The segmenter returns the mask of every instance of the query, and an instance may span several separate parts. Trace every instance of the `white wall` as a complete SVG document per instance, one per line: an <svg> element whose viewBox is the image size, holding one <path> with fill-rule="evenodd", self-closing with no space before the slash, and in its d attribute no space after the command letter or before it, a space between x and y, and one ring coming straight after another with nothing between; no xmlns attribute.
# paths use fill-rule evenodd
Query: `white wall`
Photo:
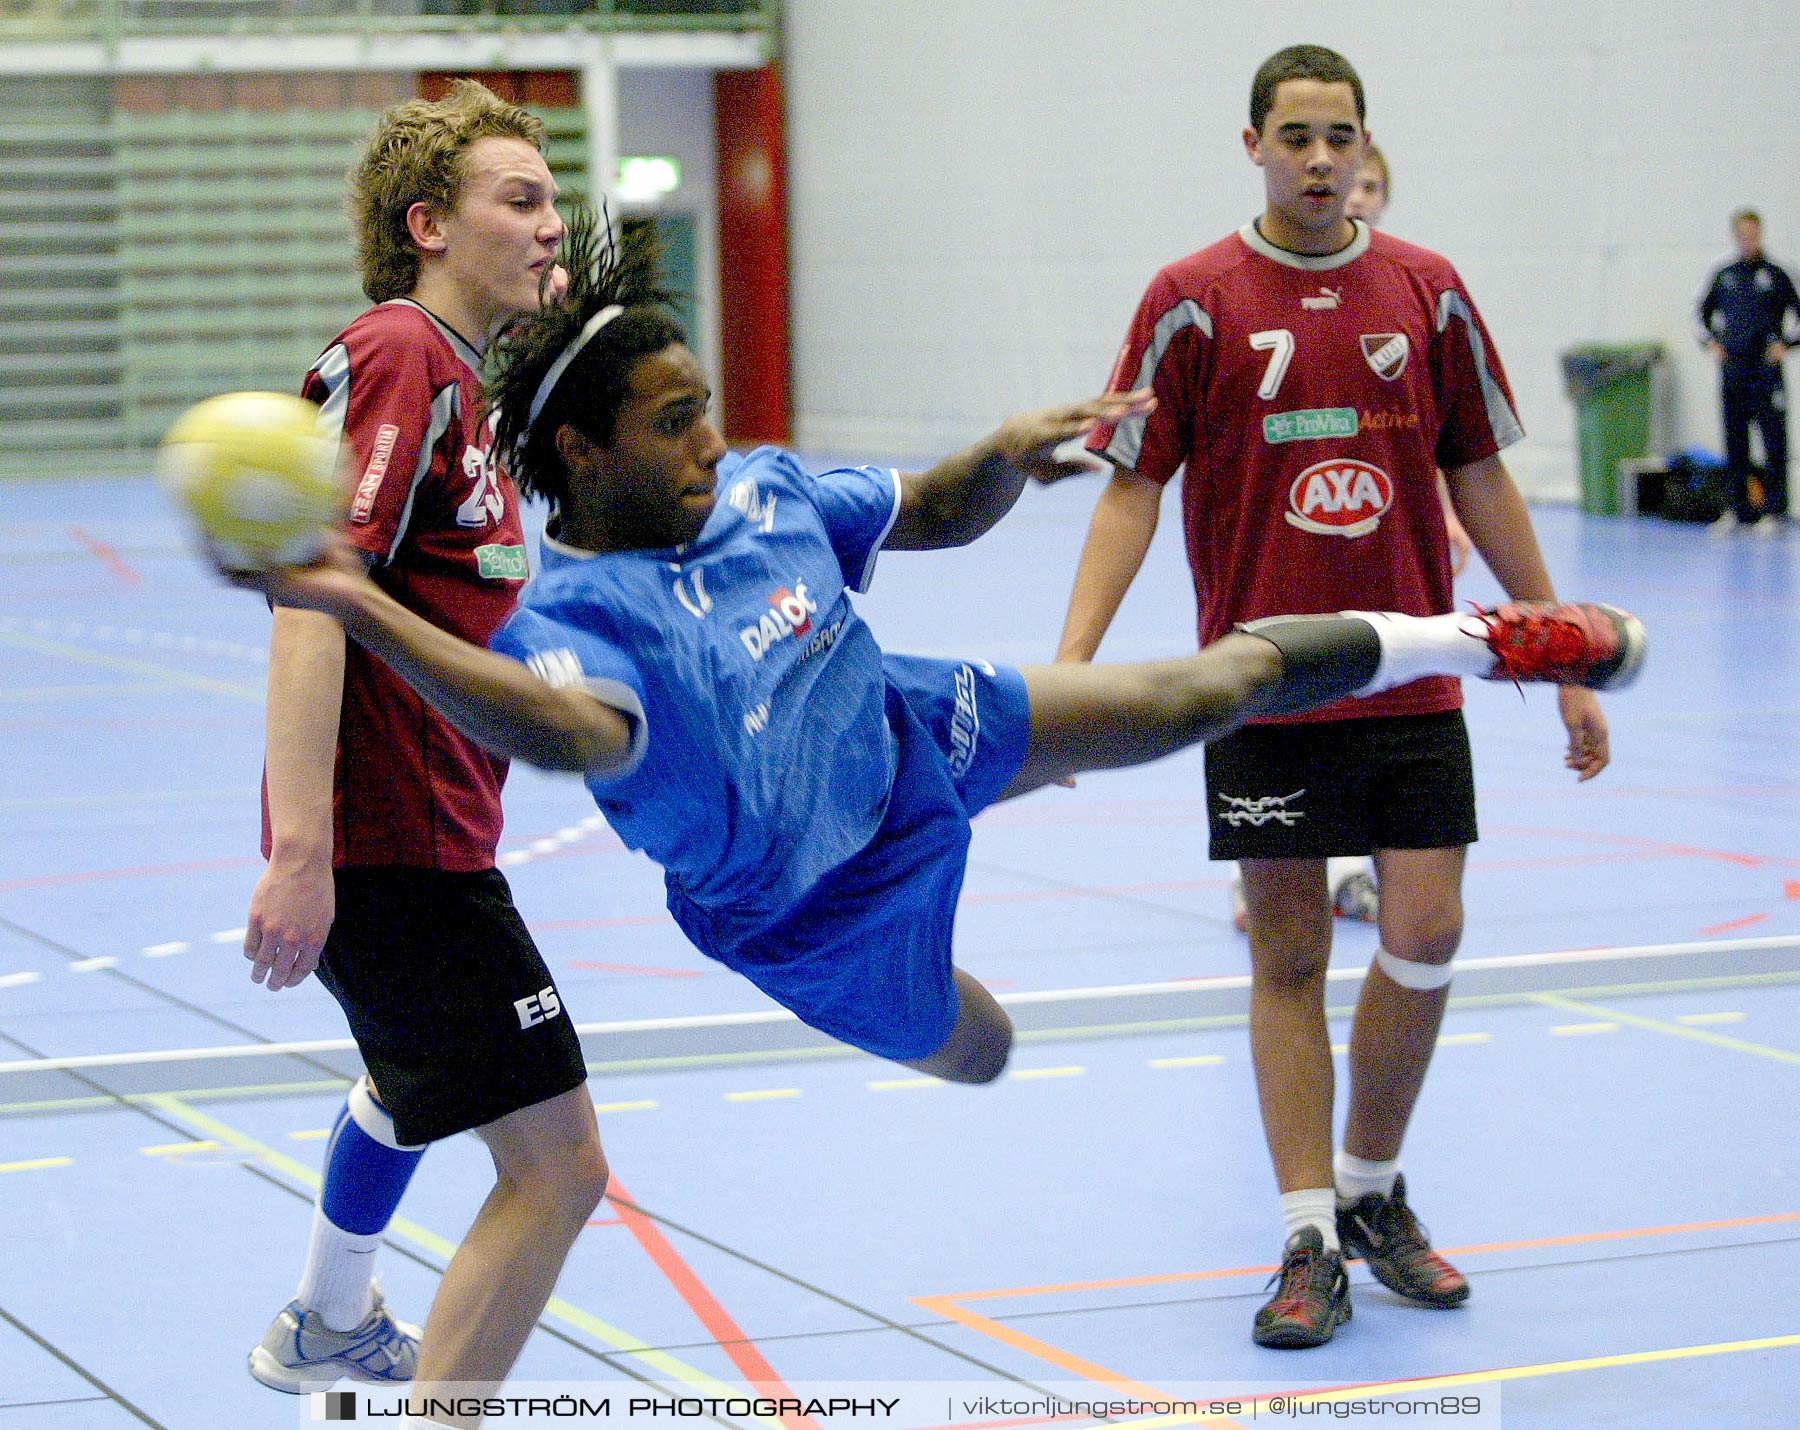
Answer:
<svg viewBox="0 0 1800 1430"><path fill-rule="evenodd" d="M929 454L979 434L1010 409L1098 391L1144 282L1158 265L1221 236L1261 209L1261 177L1240 145L1252 72L1274 49L1303 40L1339 48L1359 69L1368 92L1370 129L1393 163L1396 197L1386 227L1454 259L1495 335L1529 435L1508 457L1532 495L1574 495L1573 412L1562 390L1558 352L1577 341L1650 338L1667 344L1665 440L1718 445L1714 374L1693 340L1692 303L1705 268L1728 247L1727 214L1742 204L1760 208L1774 254L1800 254L1800 112L1790 98L1800 63L1800 29L1788 0L1378 0L1358 7L1182 0L787 0L786 28L797 429L805 446L843 453Z"/></svg>
<svg viewBox="0 0 1800 1430"><path fill-rule="evenodd" d="M674 157L681 166L681 187L659 207L694 215L696 226L696 321L701 331L689 335L705 371L717 371L719 288L714 70L698 68L623 68L618 73L619 153ZM659 209L624 206L621 214L653 216Z"/></svg>

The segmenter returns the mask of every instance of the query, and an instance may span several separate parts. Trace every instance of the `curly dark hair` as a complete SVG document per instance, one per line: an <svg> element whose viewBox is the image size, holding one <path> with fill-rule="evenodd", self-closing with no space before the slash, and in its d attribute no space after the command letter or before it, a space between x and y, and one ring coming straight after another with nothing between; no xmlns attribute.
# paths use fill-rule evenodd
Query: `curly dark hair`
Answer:
<svg viewBox="0 0 1800 1430"><path fill-rule="evenodd" d="M667 306L679 296L666 284L661 269L661 245L652 225L645 225L616 237L605 212L577 197L562 204L568 227L559 258L571 278L564 298L516 321L490 349L486 384L491 408L497 411L495 433L498 454L521 491L561 506L568 478L554 444L555 433L566 423L602 445L609 443L632 369L641 358L688 339ZM560 377L536 422L529 411L543 378L593 315L614 304L625 309L592 337Z"/></svg>

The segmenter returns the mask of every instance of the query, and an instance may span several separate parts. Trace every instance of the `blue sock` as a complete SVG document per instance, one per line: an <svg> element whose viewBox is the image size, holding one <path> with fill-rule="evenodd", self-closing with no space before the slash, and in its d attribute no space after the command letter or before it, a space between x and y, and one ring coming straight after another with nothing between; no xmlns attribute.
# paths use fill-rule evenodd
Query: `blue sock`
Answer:
<svg viewBox="0 0 1800 1430"><path fill-rule="evenodd" d="M386 1229L426 1148L401 1146L394 1137L392 1117L371 1097L366 1077L355 1084L335 1124L327 1148L320 1204L328 1220L339 1229L355 1235L376 1234Z"/></svg>
<svg viewBox="0 0 1800 1430"><path fill-rule="evenodd" d="M372 1264L382 1233L395 1212L425 1148L402 1146L394 1137L391 1117L375 1102L365 1077L354 1086L333 1127L326 1153L322 1187L315 1211L307 1258L296 1299L305 1307L318 1312L330 1329L347 1331L359 1326L373 1308Z"/></svg>

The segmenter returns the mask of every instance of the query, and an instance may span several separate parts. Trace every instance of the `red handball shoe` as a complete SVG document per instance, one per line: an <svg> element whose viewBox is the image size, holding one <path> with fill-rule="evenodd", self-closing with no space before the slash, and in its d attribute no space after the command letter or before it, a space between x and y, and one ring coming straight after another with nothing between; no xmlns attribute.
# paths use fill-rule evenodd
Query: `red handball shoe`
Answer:
<svg viewBox="0 0 1800 1430"><path fill-rule="evenodd" d="M1519 602L1474 612L1486 629L1486 640L1497 661L1487 679L1576 685L1595 690L1617 690L1633 682L1644 662L1648 638L1639 619L1615 606L1592 603Z"/></svg>

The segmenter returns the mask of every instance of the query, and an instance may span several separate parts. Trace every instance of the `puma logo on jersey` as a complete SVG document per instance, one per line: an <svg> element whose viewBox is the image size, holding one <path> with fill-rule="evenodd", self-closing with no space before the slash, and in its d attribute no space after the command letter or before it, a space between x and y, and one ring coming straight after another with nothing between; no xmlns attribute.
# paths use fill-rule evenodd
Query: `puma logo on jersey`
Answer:
<svg viewBox="0 0 1800 1430"><path fill-rule="evenodd" d="M1354 459L1338 458L1316 463L1302 471L1289 487L1289 509L1283 517L1291 525L1314 534L1344 537L1359 537L1374 531L1393 502L1394 490L1391 478L1381 469Z"/></svg>
<svg viewBox="0 0 1800 1430"><path fill-rule="evenodd" d="M514 1003L521 1030L544 1023L560 1015L562 1011L559 997L554 986L548 986L538 992Z"/></svg>
<svg viewBox="0 0 1800 1430"><path fill-rule="evenodd" d="M754 660L760 661L771 647L785 639L808 633L811 629L811 615L817 611L817 604L808 595L804 581L797 581L793 592L783 587L769 597L771 609L755 624L740 628L739 635Z"/></svg>
<svg viewBox="0 0 1800 1430"><path fill-rule="evenodd" d="M1308 310L1335 310L1340 306L1343 290L1322 286L1318 295L1302 297L1300 306Z"/></svg>

